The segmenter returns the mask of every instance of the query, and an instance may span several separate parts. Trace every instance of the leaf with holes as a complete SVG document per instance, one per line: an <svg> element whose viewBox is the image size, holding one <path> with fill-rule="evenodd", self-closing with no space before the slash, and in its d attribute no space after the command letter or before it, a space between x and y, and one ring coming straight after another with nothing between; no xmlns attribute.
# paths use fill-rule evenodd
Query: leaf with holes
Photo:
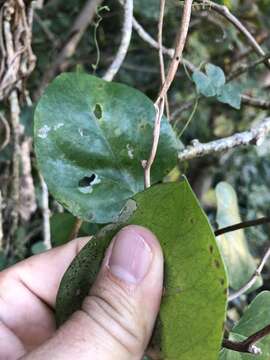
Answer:
<svg viewBox="0 0 270 360"><path fill-rule="evenodd" d="M62 324L76 309L80 308L82 300L87 294L91 285L94 281L106 249L112 238L119 229L127 224L135 224L147 227L154 233L160 241L165 256L165 291L157 324L154 339L162 339L156 343L161 347L164 359L171 360L179 359L184 360L198 359L203 360L214 360L218 358L223 331L223 323L225 316L227 292L227 281L223 265L211 227L187 181L183 180L179 183L166 183L154 186L136 195L128 201L124 209L119 223L106 226L94 239L89 242L74 260L63 277L57 297L56 310L56 316L58 325Z"/></svg>
<svg viewBox="0 0 270 360"><path fill-rule="evenodd" d="M122 84L106 82L96 77L81 73L69 73L58 76L46 90L35 111L35 146L38 164L50 191L55 198L73 214L87 221L98 223L107 223L115 220L120 210L127 199L144 188L142 160L148 159L152 143L153 126L155 117L155 110L153 104L145 95L138 91ZM153 182L159 181L176 165L179 143L172 129L167 120L163 117L162 122L160 140L156 159L151 172Z"/></svg>
<svg viewBox="0 0 270 360"><path fill-rule="evenodd" d="M269 310L270 306L270 291L263 291L253 300L246 310L238 323L234 326L230 335L230 340L237 341L242 341L253 334L262 329L266 326L270 324L270 314ZM226 349L222 349L219 359L220 360L269 360L270 356L270 335L268 335L255 344L261 350L262 354L257 356L241 353L236 352Z"/></svg>

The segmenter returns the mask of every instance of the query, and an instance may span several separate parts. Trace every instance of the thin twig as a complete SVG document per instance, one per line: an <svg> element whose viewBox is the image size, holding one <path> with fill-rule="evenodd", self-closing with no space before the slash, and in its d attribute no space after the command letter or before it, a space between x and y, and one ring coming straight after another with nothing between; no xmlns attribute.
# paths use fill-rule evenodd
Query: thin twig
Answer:
<svg viewBox="0 0 270 360"><path fill-rule="evenodd" d="M159 45L157 41L149 34L137 20L133 17L133 27L141 39L157 50L159 50ZM163 44L162 49L163 54L168 56L171 58L173 58L175 50L176 49L171 48L167 48ZM191 62L184 58L182 58L181 62L185 64L188 69L192 72L196 70L196 67Z"/></svg>
<svg viewBox="0 0 270 360"><path fill-rule="evenodd" d="M78 235L80 229L83 223L83 220L82 220L78 218L77 218L71 232L69 236L69 241L75 239Z"/></svg>
<svg viewBox="0 0 270 360"><path fill-rule="evenodd" d="M122 35L121 42L116 55L112 63L109 68L106 72L103 77L104 80L111 81L117 73L119 70L126 56L130 43L132 32L133 7L133 0L125 0L124 5L124 18L122 30Z"/></svg>
<svg viewBox="0 0 270 360"><path fill-rule="evenodd" d="M266 336L270 334L270 325L267 325L267 326L248 337L247 339L241 342L236 342L226 339L224 339L222 345L223 347L234 351L256 355L258 355L262 354L261 349L256 346L255 344L260 340Z"/></svg>
<svg viewBox="0 0 270 360"><path fill-rule="evenodd" d="M163 54L163 49L162 51L163 45L163 24L164 20L165 4L165 0L160 0L160 13L158 27L158 43L159 51L158 49L159 59L160 69L161 81L162 86L165 82L165 70ZM170 119L170 115L168 99L167 93L165 96L165 104L166 112L168 120Z"/></svg>
<svg viewBox="0 0 270 360"><path fill-rule="evenodd" d="M159 140L161 119L164 111L164 107L165 97L168 91L177 71L179 63L182 58L182 56L188 32L190 21L191 16L192 0L185 0L184 5L183 13L180 26L176 37L176 42L174 55L169 66L169 67L165 81L162 85L162 87L155 103L156 114L155 119L153 133L153 140L150 155L147 161L145 160L142 161L142 165L144 169L144 180L145 188L151 187L151 167L154 161L156 154Z"/></svg>
<svg viewBox="0 0 270 360"><path fill-rule="evenodd" d="M267 101L263 99L259 99L248 96L249 95L242 94L241 96L241 100L242 104L249 106L250 106L262 109L263 110L269 110L270 108L270 101Z"/></svg>
<svg viewBox="0 0 270 360"><path fill-rule="evenodd" d="M270 223L270 217L263 217L261 218L238 223L233 225L222 228L215 231L215 235L218 236L226 233L235 231L241 229L247 228L249 227L261 225Z"/></svg>
<svg viewBox="0 0 270 360"><path fill-rule="evenodd" d="M42 192L42 199L41 206L43 222L43 239L44 245L46 249L50 249L52 246L51 241L50 220L49 199L49 195L47 186L41 174L39 174Z"/></svg>
<svg viewBox="0 0 270 360"><path fill-rule="evenodd" d="M244 294L247 291L252 288L252 287L256 282L259 276L260 276L263 269L270 256L270 246L267 251L265 253L259 265L254 273L247 282L246 284L245 284L238 290L229 295L228 300L228 301L232 301L237 298Z"/></svg>
<svg viewBox="0 0 270 360"><path fill-rule="evenodd" d="M10 118L12 130L13 140L13 145L12 168L12 172L11 195L12 203L11 220L12 218L10 229L10 239L15 233L18 225L19 217L19 201L20 179L20 124L19 120L20 116L20 109L17 90L16 89L11 92L9 99L10 109Z"/></svg>
<svg viewBox="0 0 270 360"><path fill-rule="evenodd" d="M69 64L65 61L73 55L84 33L89 25L92 21L96 13L96 9L102 2L102 0L88 0L85 4L81 11L76 18L72 27L71 28L66 41L63 47L52 63L49 66L47 70L44 74L39 87L35 93L35 98L39 98L44 89L50 81L56 74L60 68L63 72Z"/></svg>
<svg viewBox="0 0 270 360"><path fill-rule="evenodd" d="M241 133L237 133L229 137L217 140L207 143L201 143L196 139L192 141L192 145L188 146L178 154L178 159L181 161L191 160L191 159L204 156L211 154L219 153L225 151L241 146L254 145L260 145L264 141L266 136L270 131L270 118L266 118L266 119L256 126L247 131Z"/></svg>
<svg viewBox="0 0 270 360"><path fill-rule="evenodd" d="M155 104L159 104L161 100L165 95L168 91L175 76L175 74L178 68L179 62L181 61L184 48L186 41L187 36L190 22L192 5L193 0L185 0L184 5L182 18L181 25L177 34L176 39L176 43L174 55L169 67L165 82L163 85Z"/></svg>
<svg viewBox="0 0 270 360"><path fill-rule="evenodd" d="M225 18L237 29L244 35L247 40L249 44L257 54L261 56L265 56L266 54L262 47L259 44L254 37L249 31L230 11L225 5L220 5L214 2L206 0L199 0L199 3L208 6L209 9L215 11ZM270 66L269 60L268 59L263 62L267 65L268 69Z"/></svg>
<svg viewBox="0 0 270 360"><path fill-rule="evenodd" d="M10 127L8 122L4 116L4 115L0 113L0 120L2 123L5 129L5 137L4 141L0 145L0 151L2 150L9 144L10 140Z"/></svg>
<svg viewBox="0 0 270 360"><path fill-rule="evenodd" d="M265 60L269 60L270 59L270 55L268 52L266 55L248 64L240 64L235 71L230 74L226 77L227 82L232 80L239 76L256 67L256 66L265 62Z"/></svg>

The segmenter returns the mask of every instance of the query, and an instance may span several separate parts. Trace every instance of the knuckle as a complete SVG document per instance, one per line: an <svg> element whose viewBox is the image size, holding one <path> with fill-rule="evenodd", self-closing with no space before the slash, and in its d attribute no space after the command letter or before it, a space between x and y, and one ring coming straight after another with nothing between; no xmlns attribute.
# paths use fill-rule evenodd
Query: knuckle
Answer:
<svg viewBox="0 0 270 360"><path fill-rule="evenodd" d="M126 351L130 355L137 355L139 352L144 350L146 337L145 328L135 305L130 296L119 286L110 282L110 284L105 284L96 288L92 289L91 294L85 298L81 310L99 327L104 331Z"/></svg>

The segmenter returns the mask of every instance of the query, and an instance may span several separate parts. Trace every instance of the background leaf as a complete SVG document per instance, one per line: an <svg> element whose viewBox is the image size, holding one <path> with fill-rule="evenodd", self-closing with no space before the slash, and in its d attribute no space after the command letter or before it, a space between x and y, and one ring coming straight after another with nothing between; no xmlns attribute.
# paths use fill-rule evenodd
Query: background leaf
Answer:
<svg viewBox="0 0 270 360"><path fill-rule="evenodd" d="M270 291L264 291L259 294L251 303L247 308L240 320L232 329L232 334L230 334L230 339L236 341L241 341L270 324ZM270 334L256 344L262 351L262 355L256 356L245 354L238 353L230 350L224 349L221 352L219 360L224 360L269 360L270 356Z"/></svg>
<svg viewBox="0 0 270 360"><path fill-rule="evenodd" d="M105 251L114 234L124 225L129 223L145 226L154 232L160 241L165 257L165 292L161 307L159 324L157 331L161 340L161 348L165 359L170 360L180 359L185 360L195 359L206 360L217 360L222 336L227 294L227 283L222 261L209 223L186 180L179 183L169 183L158 185L136 195L133 199L128 201L123 213L133 210L132 214L129 219L122 224L106 226L97 237L88 243L75 259L66 273L61 283L57 298L56 311L57 324L64 322L81 304L96 276Z"/></svg>
<svg viewBox="0 0 270 360"><path fill-rule="evenodd" d="M49 86L38 104L35 114L35 142L38 164L50 191L60 203L76 216L88 221L99 223L106 223L114 220L127 199L144 188L143 171L141 161L148 158L150 153L155 112L153 104L143 93L122 84L106 82L96 77L81 73L71 73L61 75ZM160 140L156 159L151 173L153 183L160 180L176 165L179 142L167 120L163 117Z"/></svg>
<svg viewBox="0 0 270 360"><path fill-rule="evenodd" d="M225 77L223 70L221 68L210 63L207 63L205 67L207 76L211 81L212 85L216 88L218 88L224 85L226 80Z"/></svg>
<svg viewBox="0 0 270 360"><path fill-rule="evenodd" d="M256 265L255 261L250 253L243 229L236 231L227 233L217 237L217 241L221 252L224 259L228 274L229 280L229 285L232 289L237 290L243 286L250 278L256 269ZM216 220L220 228L235 224L241 222L241 219L238 206L237 196L232 186L226 182L221 182L216 186L217 208L217 213ZM260 277L252 289L262 286L262 280Z"/></svg>
<svg viewBox="0 0 270 360"><path fill-rule="evenodd" d="M212 83L211 79L206 76L203 72L199 71L194 71L192 75L192 78L196 85L197 92L207 97L212 97L216 95L216 91L215 88Z"/></svg>
<svg viewBox="0 0 270 360"><path fill-rule="evenodd" d="M217 98L220 102L228 104L231 106L236 109L240 109L241 107L241 92L238 86L237 86L233 84L229 83L227 84L226 84L220 89L220 93Z"/></svg>

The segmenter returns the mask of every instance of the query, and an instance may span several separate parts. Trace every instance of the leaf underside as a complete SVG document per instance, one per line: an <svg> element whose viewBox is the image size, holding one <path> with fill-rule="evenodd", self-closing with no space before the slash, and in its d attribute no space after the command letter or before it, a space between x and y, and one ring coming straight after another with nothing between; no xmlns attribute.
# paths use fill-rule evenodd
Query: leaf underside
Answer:
<svg viewBox="0 0 270 360"><path fill-rule="evenodd" d="M155 234L160 241L165 256L165 293L162 303L156 333L161 341L157 344L160 348L164 359L173 360L217 360L223 333L223 324L225 315L227 294L227 281L222 260L220 256L212 230L205 215L200 206L187 181L183 180L179 183L169 183L157 185L143 192L136 195L128 201L124 213L131 213L130 217L124 222L107 226L92 240L87 244L75 259L63 277L57 297L56 312L56 317L58 325L62 324L74 311L80 308L81 304L97 274L105 251L112 238L119 229L128 224L135 224L147 227Z"/></svg>

